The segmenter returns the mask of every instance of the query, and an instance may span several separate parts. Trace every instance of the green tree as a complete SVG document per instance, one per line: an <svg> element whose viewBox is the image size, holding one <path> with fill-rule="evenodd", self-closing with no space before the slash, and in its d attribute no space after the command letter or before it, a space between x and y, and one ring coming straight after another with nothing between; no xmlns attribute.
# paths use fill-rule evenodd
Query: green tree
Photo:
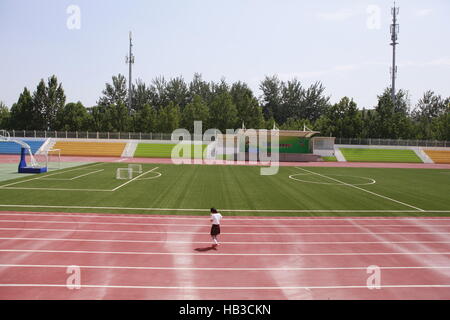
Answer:
<svg viewBox="0 0 450 320"><path fill-rule="evenodd" d="M238 82L233 84L230 90L230 93L232 97L232 100L237 110L238 121L244 123L247 128L258 129L264 127L264 119L262 109L259 105L257 100L254 96L252 91L246 84L241 82Z"/></svg>
<svg viewBox="0 0 450 320"><path fill-rule="evenodd" d="M9 129L10 113L9 109L8 108L1 100L0 103L0 129Z"/></svg>
<svg viewBox="0 0 450 320"><path fill-rule="evenodd" d="M36 90L33 94L33 104L35 112L34 113L35 118L33 120L36 124L36 128L40 130L54 130L58 127L57 118L57 114L60 109L64 108L66 97L62 85L58 83L57 77L53 75L47 80L47 86L42 78L39 83Z"/></svg>
<svg viewBox="0 0 450 320"><path fill-rule="evenodd" d="M261 98L262 102L263 113L266 120L272 118L276 119L279 118L282 100L282 84L276 75L270 77L266 76L264 80L260 84L260 89L263 93Z"/></svg>
<svg viewBox="0 0 450 320"><path fill-rule="evenodd" d="M158 131L164 133L172 133L174 130L179 128L181 119L181 112L179 106L175 105L173 102L169 102L169 104L158 111L157 126Z"/></svg>
<svg viewBox="0 0 450 320"><path fill-rule="evenodd" d="M409 103L407 93L401 90L397 93L395 103L392 101L390 89L386 88L382 95L378 96L378 104L375 109L377 114L376 121L376 131L378 135L378 138L401 139L407 139L411 137L412 129L413 125L410 117L409 116Z"/></svg>
<svg viewBox="0 0 450 320"><path fill-rule="evenodd" d="M134 119L134 126L136 132L146 132L144 133L156 132L157 118L157 113L155 109L149 104L148 103L144 105L142 109L133 115Z"/></svg>
<svg viewBox="0 0 450 320"><path fill-rule="evenodd" d="M217 129L224 133L226 129L234 129L239 126L238 121L238 113L236 107L233 102L230 93L226 92L221 92L223 93L216 94L210 106L210 127Z"/></svg>
<svg viewBox="0 0 450 320"><path fill-rule="evenodd" d="M445 115L448 108L448 99L444 99L439 95L436 94L430 90L425 92L422 98L418 102L412 114L414 120L416 125L416 139L438 139L436 138L442 134L440 128L442 123L438 120Z"/></svg>
<svg viewBox="0 0 450 320"><path fill-rule="evenodd" d="M203 100L200 95L195 95L192 102L186 105L186 106L182 112L182 118L181 125L192 133L193 133L194 129L194 121L202 121L203 129L208 129L209 121L209 110L206 104Z"/></svg>
<svg viewBox="0 0 450 320"><path fill-rule="evenodd" d="M119 74L118 76L112 76L112 84L106 82L106 87L102 92L103 96L98 101L99 110L97 110L97 116L101 116L103 122L101 126L105 131L125 132L129 130L131 125L131 119L127 105L127 95L126 80L123 75Z"/></svg>
<svg viewBox="0 0 450 320"><path fill-rule="evenodd" d="M35 121L34 121L37 117L36 111L33 103L33 99L29 90L25 87L23 91L20 95L18 101L11 106L10 124L10 128L18 130L32 130L39 129Z"/></svg>
<svg viewBox="0 0 450 320"><path fill-rule="evenodd" d="M86 109L81 102L78 101L77 103L69 103L64 106L64 108L60 109L57 115L57 119L58 125L57 130L68 131L81 131L88 130L89 126L89 117L88 113Z"/></svg>

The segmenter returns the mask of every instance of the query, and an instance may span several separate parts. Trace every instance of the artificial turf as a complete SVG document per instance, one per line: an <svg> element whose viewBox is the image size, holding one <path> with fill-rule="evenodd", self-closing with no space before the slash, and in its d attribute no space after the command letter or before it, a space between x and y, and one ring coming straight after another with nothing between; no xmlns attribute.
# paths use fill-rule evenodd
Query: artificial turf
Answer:
<svg viewBox="0 0 450 320"><path fill-rule="evenodd" d="M171 154L173 149L177 144L159 144L139 143L134 154L134 157L153 158L171 158ZM194 158L194 145L191 145L191 151L190 155L185 155L182 151L179 157L182 158ZM202 151L203 153L207 145L202 145ZM200 158L203 156L195 157L196 158Z"/></svg>
<svg viewBox="0 0 450 320"><path fill-rule="evenodd" d="M344 156L347 161L352 162L393 162L416 163L422 163L421 159L417 156L413 150L405 149L374 149L352 148L340 148L340 150Z"/></svg>
<svg viewBox="0 0 450 320"><path fill-rule="evenodd" d="M210 207L216 207L226 215L256 215L291 216L310 215L344 216L357 215L450 215L450 174L450 170L420 169L340 168L310 168L280 167L278 174L271 176L260 175L261 167L251 166L142 164L144 174L135 180L116 180L116 169L128 166L123 163L100 163L47 173L42 175L0 182L0 210L78 212L96 212L150 214L190 214L195 215L208 214ZM423 212L419 210L448 212ZM293 209L297 212L286 212Z"/></svg>

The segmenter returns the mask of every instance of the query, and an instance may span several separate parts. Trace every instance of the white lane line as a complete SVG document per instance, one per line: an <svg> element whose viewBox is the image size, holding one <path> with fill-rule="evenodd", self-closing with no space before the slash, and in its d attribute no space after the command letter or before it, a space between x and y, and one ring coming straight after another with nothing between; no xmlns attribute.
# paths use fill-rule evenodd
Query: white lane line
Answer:
<svg viewBox="0 0 450 320"><path fill-rule="evenodd" d="M279 287L237 287L239 286L231 287L210 287L188 286L137 286L115 285L80 285L80 288L89 288L96 289L94 288L126 289L149 289L182 290L290 290L313 289L363 289L367 290L367 286L356 285L342 286L301 286ZM428 285L380 285L380 288L450 288L450 284L434 285ZM52 287L67 288L67 284L0 284L0 287Z"/></svg>
<svg viewBox="0 0 450 320"><path fill-rule="evenodd" d="M439 255L446 256L450 255L450 252L379 252L357 253L353 252L345 253L215 253L217 252L205 253L167 252L143 252L121 251L99 251L77 250L49 250L27 249L0 249L0 252L16 252L45 253L58 253L81 254L106 254L113 255L111 254L124 255L162 255L197 256L272 256L368 256L377 255L375 256L384 255Z"/></svg>
<svg viewBox="0 0 450 320"><path fill-rule="evenodd" d="M76 266L83 269L114 269L147 270L190 270L213 271L310 271L333 270L367 270L367 267L297 267L299 268L291 267L272 268L268 267L267 268L235 267L148 267L126 266ZM66 268L70 265L37 265L15 264L0 264L0 268ZM419 269L450 269L450 266L396 266L392 267L387 266L378 268L385 270Z"/></svg>
<svg viewBox="0 0 450 320"><path fill-rule="evenodd" d="M382 234L386 235L387 234L401 235L410 234L416 235L417 234L441 234L446 235L450 234L450 232L303 232L291 233L285 232L281 233L257 232L227 232L226 235L276 235L280 236L287 235L357 235L361 234L365 235ZM198 234L205 235L205 232L197 232L175 231L143 231L121 230L104 230L88 229L90 230L82 229L60 229L38 228L5 228L1 227L0 230L34 231L45 231L68 232L89 232L93 233L97 232L112 233L121 233L164 234Z"/></svg>
<svg viewBox="0 0 450 320"><path fill-rule="evenodd" d="M424 210L420 211L414 210L323 210L319 209L305 210L270 209L269 209L220 209L221 212L248 213L246 212L255 213L417 213L450 213L450 210ZM199 213L203 212L209 214L209 209L205 208L200 209L184 208L145 208L123 207L92 206L66 206L46 205L34 204L30 205L16 204L0 204L0 207L13 208L45 208L68 209L88 209L111 210L121 210L159 212L157 211L166 212L194 212ZM4 188L8 190L13 188ZM21 190L25 188L17 188ZM109 191L115 191L114 190L107 190Z"/></svg>
<svg viewBox="0 0 450 320"><path fill-rule="evenodd" d="M0 189L8 186L31 181L49 177L52 176L69 172L84 169L89 168L100 165L105 164L103 163L97 163L92 165L91 165L80 168L76 168L68 170L64 170L63 168L63 171L58 170L57 172L51 174L47 174L43 176L41 176L34 178L19 181L3 185L0 186Z"/></svg>
<svg viewBox="0 0 450 320"><path fill-rule="evenodd" d="M399 217L387 217L383 216L377 217L356 217L346 216L338 217L316 216L290 217L281 216L279 217L249 217L227 216L226 221L239 221L243 220L254 221L272 221L276 222L281 221L319 221L323 220L330 221L391 221L395 220L404 221L450 221L450 218L432 217L425 217L417 216L413 217L409 216ZM75 217L86 218L126 219L138 219L161 220L202 220L209 219L209 215L199 216L185 216L163 215L158 216L143 214L138 216L129 214L108 214L98 213L94 214L90 213L54 213L26 212L22 213L16 212L0 212L0 216L35 216L40 217L44 216L57 217L67 217L71 218ZM396 212L403 213L417 213L417 211L388 211L388 213L392 213ZM445 213L450 211L424 211L427 213ZM13 207L16 205L0 205L0 207ZM26 205L26 207L41 207L38 205ZM387 211L372 211L382 213ZM355 212L353 211L341 211L344 212ZM206 211L204 208L200 211Z"/></svg>
<svg viewBox="0 0 450 320"><path fill-rule="evenodd" d="M348 244L450 244L450 241L334 241L330 242L322 241L304 241L292 242L288 241L284 242L268 241L247 241L243 242L235 241L227 241L221 243L228 245L300 245L324 245L322 244L330 245L337 244L335 245ZM13 240L36 241L60 241L67 242L65 241L74 242L100 242L123 243L162 243L167 244L171 243L176 244L211 244L211 241L187 241L165 240L131 240L109 239L91 239L69 238L53 238L7 237L0 237L0 240Z"/></svg>
<svg viewBox="0 0 450 320"><path fill-rule="evenodd" d="M152 169L141 174L117 187L111 190L111 191L115 191L130 183L143 176L147 174L148 173L152 172L152 171L157 169L160 167L156 167Z"/></svg>
<svg viewBox="0 0 450 320"><path fill-rule="evenodd" d="M298 167L294 167L301 170L302 170L311 174L314 174L334 181L342 184L365 192L385 199L398 203L411 208L415 209L422 212L426 211L422 209L405 203L391 198L362 188L355 185L349 184L340 180L320 174L309 170Z"/></svg>
<svg viewBox="0 0 450 320"><path fill-rule="evenodd" d="M229 227L265 228L319 228L323 227L352 228L358 228L362 226L367 227L390 227L411 228L434 227L441 228L450 227L450 224L413 225L403 224L394 224L396 225L388 224L369 225L353 224L339 224L319 225L315 224L311 225L289 225L275 224L271 225L263 224L265 225L243 224L224 224L224 226ZM204 227L211 227L209 225L170 223L139 223L117 222L106 222L84 221L73 221L51 220L27 220L18 219L14 220L0 220L0 223L35 223L58 224L96 225L122 225L145 226L172 226L195 227L203 226Z"/></svg>

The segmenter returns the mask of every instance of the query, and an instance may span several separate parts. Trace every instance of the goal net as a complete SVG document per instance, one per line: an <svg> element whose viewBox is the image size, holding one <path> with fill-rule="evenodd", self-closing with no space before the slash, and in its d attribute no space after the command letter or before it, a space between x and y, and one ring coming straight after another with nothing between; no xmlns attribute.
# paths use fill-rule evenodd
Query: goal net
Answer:
<svg viewBox="0 0 450 320"><path fill-rule="evenodd" d="M127 180L132 179L133 174L133 170L130 168L117 168L116 175L116 179L121 180Z"/></svg>
<svg viewBox="0 0 450 320"><path fill-rule="evenodd" d="M140 164L128 164L128 168L117 168L116 175L116 179L122 180L126 180L131 179L135 176L142 173L142 165Z"/></svg>
<svg viewBox="0 0 450 320"><path fill-rule="evenodd" d="M31 166L36 167L47 167L48 170L56 170L61 169L61 150L59 149L51 149L38 153L34 154L34 155L31 160Z"/></svg>
<svg viewBox="0 0 450 320"><path fill-rule="evenodd" d="M140 164L128 164L128 169L131 169L132 171L132 173L136 173L141 174L142 172L142 165Z"/></svg>

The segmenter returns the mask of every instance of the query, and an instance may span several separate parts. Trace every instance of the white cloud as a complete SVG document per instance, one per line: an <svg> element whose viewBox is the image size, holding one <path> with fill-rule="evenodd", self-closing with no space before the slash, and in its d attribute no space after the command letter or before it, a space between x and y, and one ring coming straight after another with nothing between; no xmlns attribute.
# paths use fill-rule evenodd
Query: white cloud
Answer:
<svg viewBox="0 0 450 320"><path fill-rule="evenodd" d="M422 17L430 15L433 11L432 9L420 9L415 11L415 15L419 17Z"/></svg>
<svg viewBox="0 0 450 320"><path fill-rule="evenodd" d="M332 12L321 12L316 14L316 17L321 20L328 21L344 21L349 19L357 15L362 13L362 11L353 9L345 8Z"/></svg>
<svg viewBox="0 0 450 320"><path fill-rule="evenodd" d="M420 62L416 61L405 61L401 63L397 64L401 67L450 67L450 57L440 57L442 58L438 58L428 61L424 61Z"/></svg>

